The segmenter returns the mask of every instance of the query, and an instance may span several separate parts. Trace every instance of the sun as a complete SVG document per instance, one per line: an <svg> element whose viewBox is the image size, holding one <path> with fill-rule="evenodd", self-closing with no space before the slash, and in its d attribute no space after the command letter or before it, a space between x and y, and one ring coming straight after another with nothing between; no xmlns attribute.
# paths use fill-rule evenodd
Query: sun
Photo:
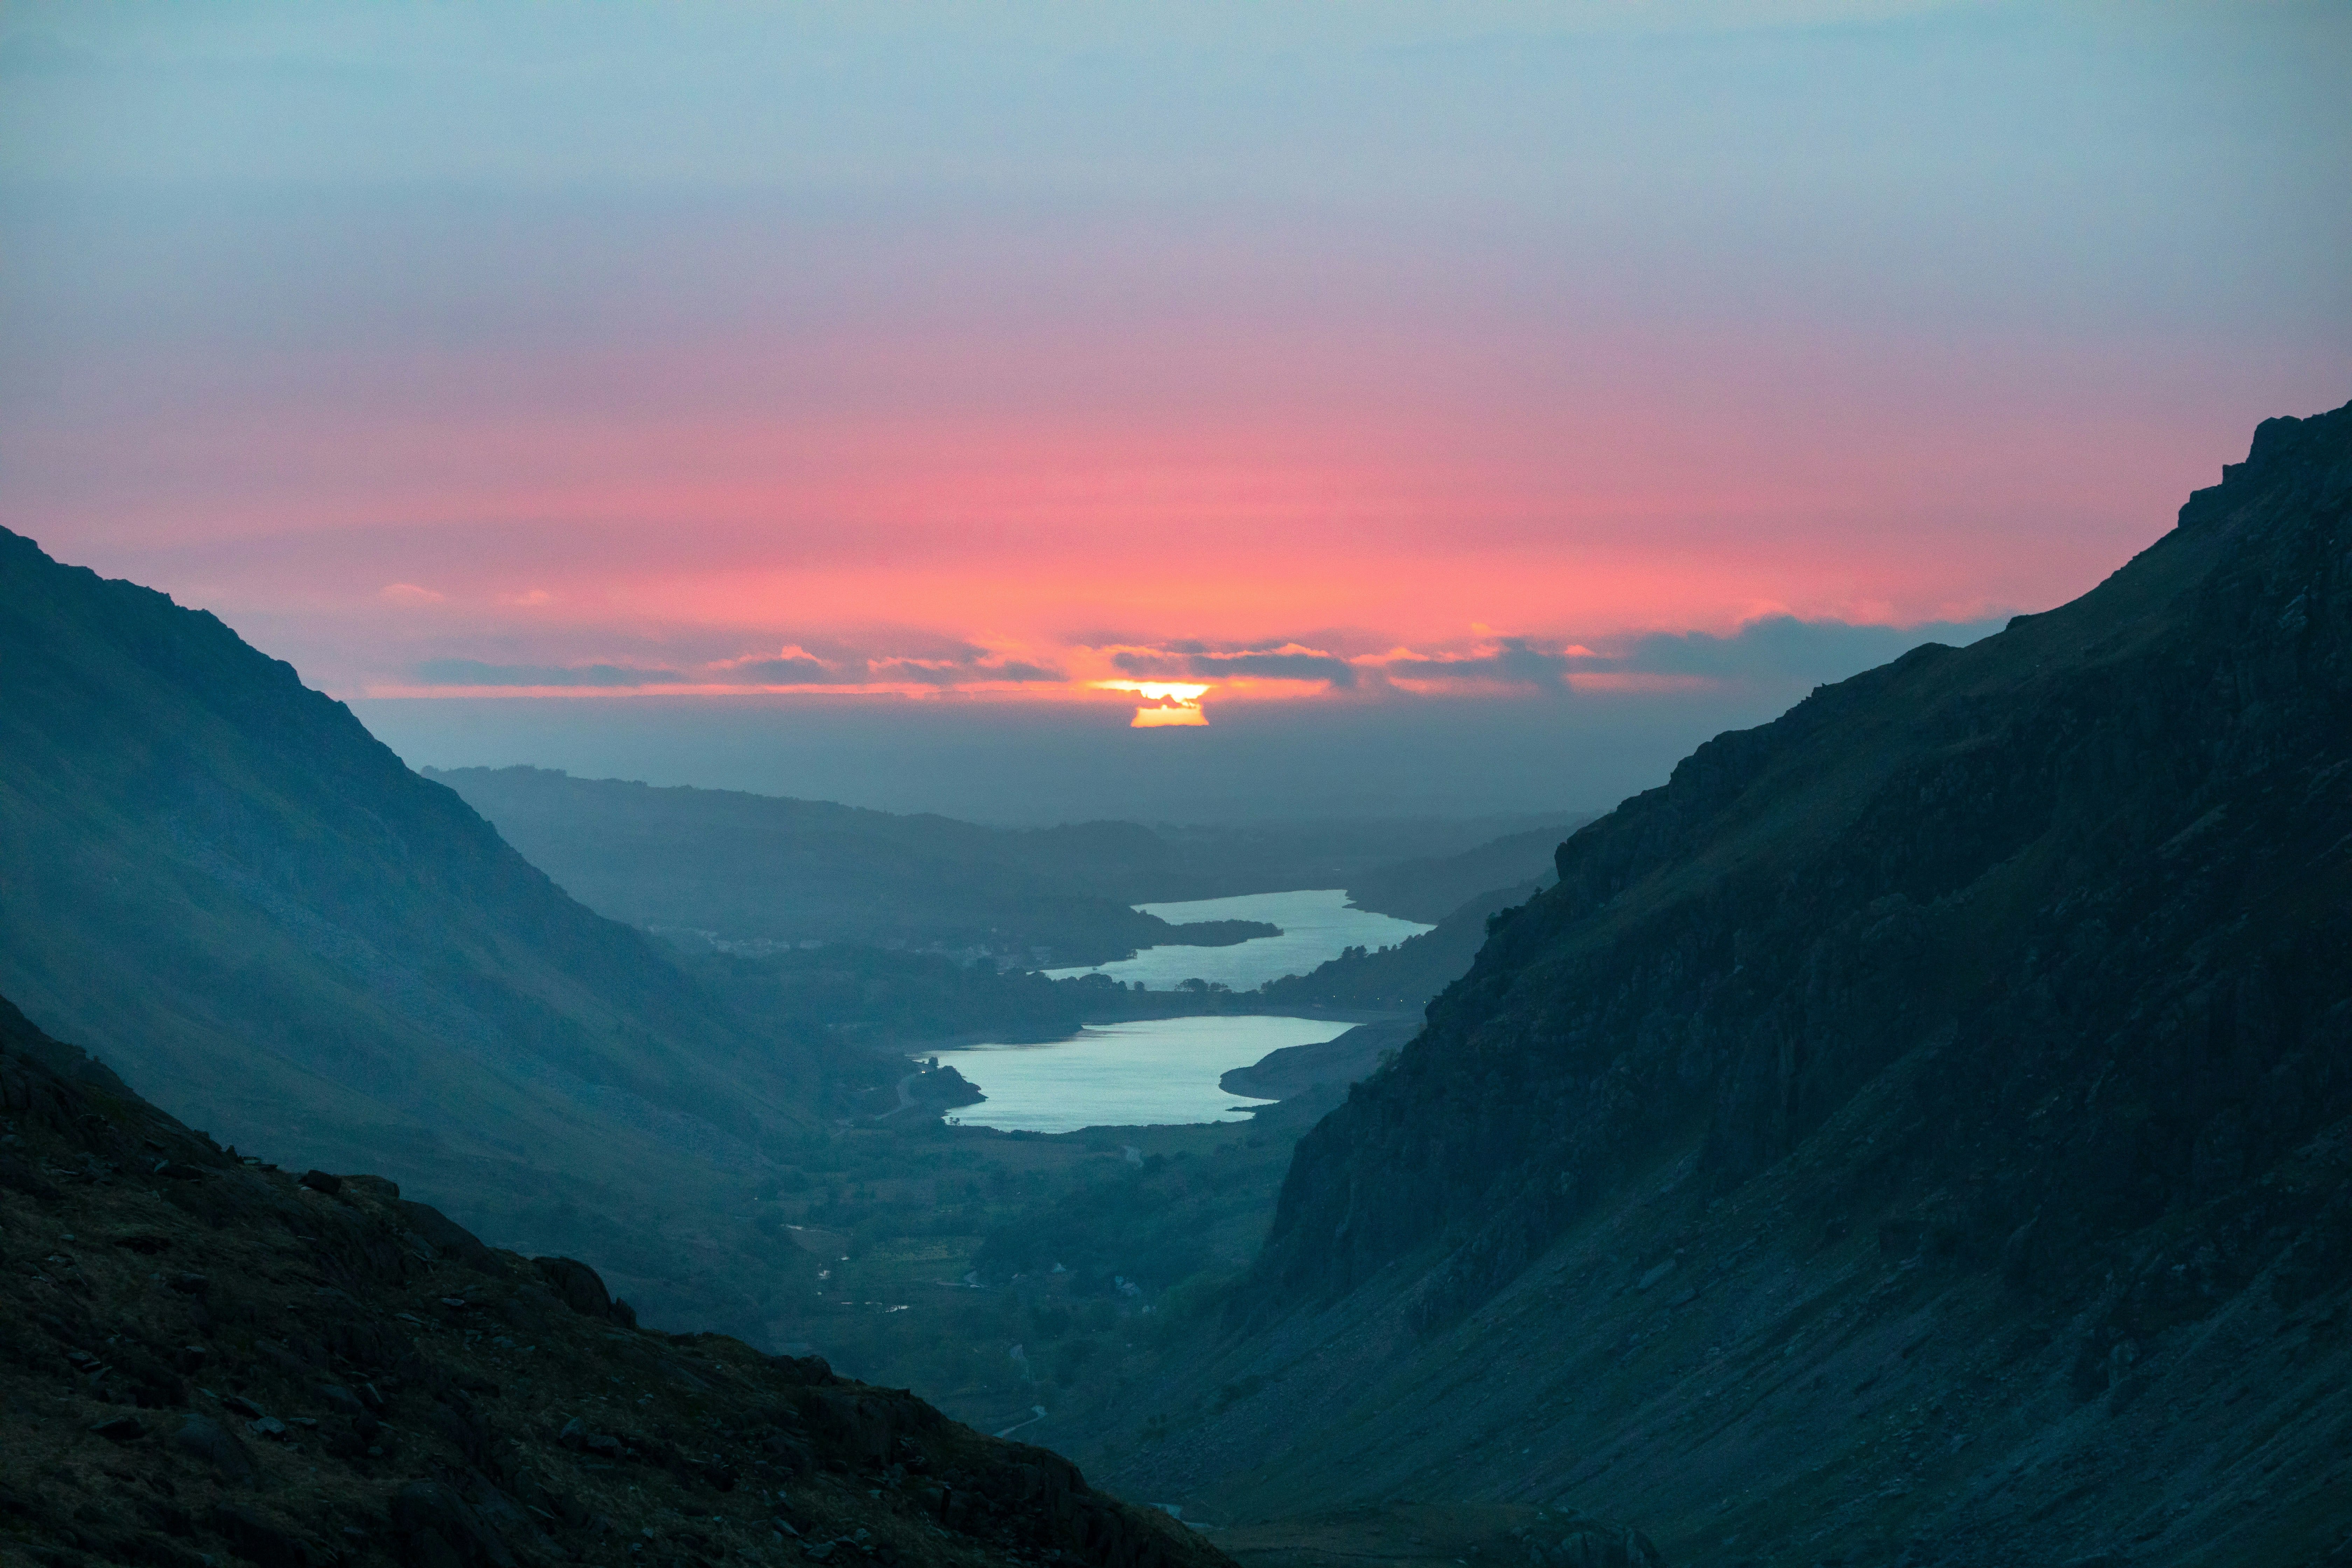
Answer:
<svg viewBox="0 0 2352 1568"><path fill-rule="evenodd" d="M1092 683L1101 689L1133 692L1146 700L1137 707L1129 727L1141 728L1184 726L1205 727L1208 722L1200 700L1211 688L1206 684L1119 680L1104 680Z"/></svg>

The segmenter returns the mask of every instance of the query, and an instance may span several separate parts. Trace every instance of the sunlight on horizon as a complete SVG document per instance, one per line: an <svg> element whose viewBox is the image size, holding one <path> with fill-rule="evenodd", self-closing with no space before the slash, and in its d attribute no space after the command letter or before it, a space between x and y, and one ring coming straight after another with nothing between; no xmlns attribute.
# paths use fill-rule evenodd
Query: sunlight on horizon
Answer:
<svg viewBox="0 0 2352 1568"><path fill-rule="evenodd" d="M1206 726L1208 722L1200 700L1211 689L1207 684L1107 680L1092 683L1099 689L1133 692L1146 700L1137 707L1129 727Z"/></svg>

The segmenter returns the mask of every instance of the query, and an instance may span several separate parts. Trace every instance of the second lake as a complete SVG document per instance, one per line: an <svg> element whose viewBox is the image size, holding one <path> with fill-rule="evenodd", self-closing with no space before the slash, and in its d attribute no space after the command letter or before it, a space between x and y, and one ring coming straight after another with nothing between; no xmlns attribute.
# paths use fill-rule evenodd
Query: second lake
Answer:
<svg viewBox="0 0 2352 1568"><path fill-rule="evenodd" d="M1210 900L1137 905L1138 910L1175 924L1220 920L1255 920L1280 927L1281 934L1223 947L1169 945L1144 949L1129 959L1098 965L1046 970L1054 979L1099 973L1123 983L1141 982L1150 990L1171 990L1192 977L1244 991L1287 974L1304 974L1353 945L1376 950L1432 929L1425 925L1349 906L1345 890L1333 889L1244 895Z"/></svg>

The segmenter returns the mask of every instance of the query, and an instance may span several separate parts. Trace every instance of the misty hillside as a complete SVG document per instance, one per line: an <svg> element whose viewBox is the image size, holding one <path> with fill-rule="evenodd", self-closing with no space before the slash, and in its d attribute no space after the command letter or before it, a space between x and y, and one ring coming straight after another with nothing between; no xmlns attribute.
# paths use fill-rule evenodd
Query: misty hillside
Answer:
<svg viewBox="0 0 2352 1568"><path fill-rule="evenodd" d="M1559 850L1559 884L1499 921L1471 972L1432 1005L1427 1030L1301 1142L1260 1264L1225 1323L1108 1422L1129 1483L1252 1518L1421 1495L1603 1507L1642 1526L1675 1562L2301 1563L2344 1551L2352 1524L2352 1439L2341 1392L2352 1363L2352 410L2263 425L2248 459L2188 501L2174 530L2084 598L1962 650L1931 647L1817 693L1771 725L1721 736Z"/></svg>
<svg viewBox="0 0 2352 1568"><path fill-rule="evenodd" d="M554 770L515 767L434 771L581 900L620 921L670 932L707 931L724 941L885 943L1002 952L1025 963L1090 963L1129 956L1139 946L1182 940L1177 929L1091 889L1100 875L1165 861L1166 844L1140 825L1101 823L1044 830L998 830L933 816L899 816L829 803L722 791L573 778Z"/></svg>
<svg viewBox="0 0 2352 1568"><path fill-rule="evenodd" d="M180 607L161 594L54 563L26 539L0 531L0 987L47 1029L84 1045L140 1091L231 1142L264 1139L286 1158L339 1168L401 1169L433 1201L509 1242L591 1255L652 1313L757 1331L765 1297L805 1270L714 1215L694 1247L650 1239L653 1217L723 1210L765 1165L764 1147L814 1125L821 1061L807 1045L749 1028L685 978L644 935L582 908L520 857L455 794L410 772L347 711L206 614Z"/></svg>
<svg viewBox="0 0 2352 1568"><path fill-rule="evenodd" d="M1097 821L1041 829L996 828L930 815L898 815L834 804L730 791L575 778L553 770L513 766L426 772L457 791L571 894L613 918L669 932L709 931L728 942L817 942L985 950L1029 964L1080 965L1124 958L1141 946L1186 942L1222 942L1270 933L1229 921L1180 928L1129 906L1305 888L1351 887L1410 855L1435 860L1475 849L1497 830L1493 821L1366 823L1254 827L1154 827L1129 822Z"/></svg>
<svg viewBox="0 0 2352 1568"><path fill-rule="evenodd" d="M1451 856L1413 858L1379 868L1349 883L1349 900L1357 906L1426 924L1437 925L1475 900L1504 889L1528 889L1553 879L1553 851L1567 835L1591 819L1591 814L1580 814L1557 825L1505 836Z"/></svg>

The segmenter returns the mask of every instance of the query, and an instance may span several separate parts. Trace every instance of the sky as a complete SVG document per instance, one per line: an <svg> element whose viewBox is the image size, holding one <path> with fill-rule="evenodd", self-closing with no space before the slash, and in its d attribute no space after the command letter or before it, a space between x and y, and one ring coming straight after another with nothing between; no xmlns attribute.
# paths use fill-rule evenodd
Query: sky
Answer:
<svg viewBox="0 0 2352 1568"><path fill-rule="evenodd" d="M1597 808L1656 782L1691 745L1929 638L1960 642L2079 594L2157 537L2264 418L2352 398L2352 7L2330 5L1360 4L0 6L0 520L59 556L209 607L424 765L523 763L1010 820L1479 814Z"/></svg>

